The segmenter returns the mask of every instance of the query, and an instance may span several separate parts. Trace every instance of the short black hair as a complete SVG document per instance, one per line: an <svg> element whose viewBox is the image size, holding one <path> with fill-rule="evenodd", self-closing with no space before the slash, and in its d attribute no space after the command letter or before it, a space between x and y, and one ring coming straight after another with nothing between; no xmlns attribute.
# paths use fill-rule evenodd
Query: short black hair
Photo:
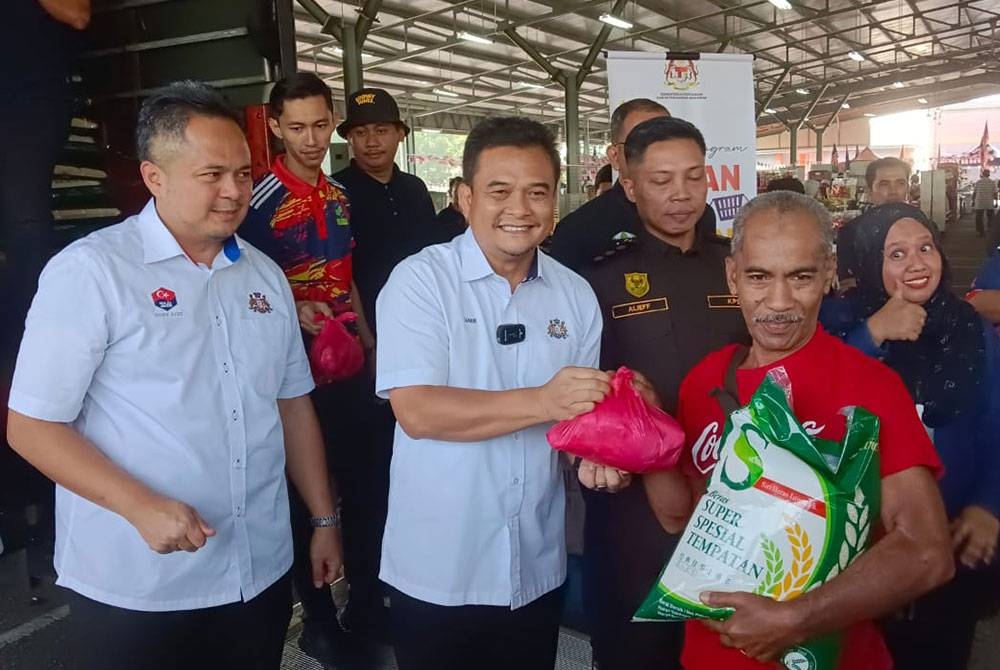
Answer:
<svg viewBox="0 0 1000 670"><path fill-rule="evenodd" d="M196 115L231 120L242 128L241 119L220 91L202 82L190 80L185 80L172 83L145 99L139 111L135 133L137 158L140 162L154 160L152 154L153 144L156 139L182 142L190 118Z"/></svg>
<svg viewBox="0 0 1000 670"><path fill-rule="evenodd" d="M706 154L706 144L703 136L696 126L685 120L673 117L657 117L641 122L629 134L625 144L625 157L628 165L642 160L648 147L657 142L681 139L688 139L694 141L698 146L703 156Z"/></svg>
<svg viewBox="0 0 1000 670"><path fill-rule="evenodd" d="M911 170L910 165L901 159L894 157L887 157L878 159L869 163L866 168L865 177L866 183L869 189L873 188L877 173L880 169L897 167L902 168L908 181Z"/></svg>
<svg viewBox="0 0 1000 670"><path fill-rule="evenodd" d="M330 88L319 76L310 72L296 72L277 81L272 88L269 97L269 113L276 118L281 115L285 101L303 99L313 97L322 97L331 113L335 112Z"/></svg>
<svg viewBox="0 0 1000 670"><path fill-rule="evenodd" d="M554 136L547 127L536 121L522 117L489 117L480 122L472 129L465 142L462 161L464 182L472 184L479 157L484 150L497 147L538 147L544 151L552 163L554 184L558 184L561 167L561 163Z"/></svg>
<svg viewBox="0 0 1000 670"><path fill-rule="evenodd" d="M660 103L647 98L634 98L620 104L613 112L611 116L610 127L610 135L612 143L617 143L624 142L626 138L620 136L627 117L634 112L662 112L669 118L670 114L666 107Z"/></svg>
<svg viewBox="0 0 1000 670"><path fill-rule="evenodd" d="M463 183L463 177L459 176L456 176L449 179L448 186L449 192L457 185Z"/></svg>
<svg viewBox="0 0 1000 670"><path fill-rule="evenodd" d="M596 173L594 182L595 186L604 183L611 183L613 179L612 167L610 163L607 163L600 168Z"/></svg>

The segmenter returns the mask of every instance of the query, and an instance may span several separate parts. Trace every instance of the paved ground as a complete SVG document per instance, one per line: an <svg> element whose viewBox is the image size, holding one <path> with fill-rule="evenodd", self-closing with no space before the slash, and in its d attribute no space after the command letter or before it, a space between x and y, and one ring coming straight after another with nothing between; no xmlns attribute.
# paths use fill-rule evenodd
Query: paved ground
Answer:
<svg viewBox="0 0 1000 670"><path fill-rule="evenodd" d="M61 590L53 586L51 576L43 577L32 585L27 576L26 560L23 552L0 554L0 667L4 670L67 670L73 667L66 651L67 638L65 617L68 610ZM986 251L984 241L976 236L971 221L967 216L958 226L949 229L945 238L944 247L951 260L956 291L962 292L981 265ZM1000 616L980 622L974 655L969 670L997 670L1000 666ZM589 646L585 636L565 628L560 638L560 651L556 670L587 670L591 665ZM301 624L296 615L290 627L282 666L283 670L321 670L321 666L300 652L296 643ZM390 651L380 664L370 670L396 670Z"/></svg>

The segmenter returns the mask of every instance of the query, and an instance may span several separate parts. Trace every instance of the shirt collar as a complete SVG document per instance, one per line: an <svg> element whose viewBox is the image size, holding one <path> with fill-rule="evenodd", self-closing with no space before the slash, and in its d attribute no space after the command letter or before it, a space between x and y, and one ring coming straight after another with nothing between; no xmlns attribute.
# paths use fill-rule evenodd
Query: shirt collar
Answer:
<svg viewBox="0 0 1000 670"><path fill-rule="evenodd" d="M475 281L495 274L484 253L475 238L471 226L458 239L459 253L461 268L461 280L467 282ZM528 274L522 283L526 283L542 277L544 268L549 259L545 258L543 253L536 249L535 256Z"/></svg>
<svg viewBox="0 0 1000 670"><path fill-rule="evenodd" d="M352 158L350 164L355 171L364 178L379 186L386 186L393 183L398 177L401 171L395 163L393 163L392 175L388 183L381 182L370 175L366 172L357 164L356 159Z"/></svg>
<svg viewBox="0 0 1000 670"><path fill-rule="evenodd" d="M697 255L704 245L704 240L696 233L692 246L687 251L683 251L678 247L670 244L652 234L647 228L645 224L639 221L639 227L638 232L639 242L644 245L650 245L654 248L659 250L666 255L678 255L682 256Z"/></svg>
<svg viewBox="0 0 1000 670"><path fill-rule="evenodd" d="M138 225L142 242L144 264L150 264L180 256L187 256L176 239L163 222L156 209L154 197L150 199L138 215ZM234 235L224 242L222 250L217 258L225 261L224 265L231 265L239 259L245 243L238 236Z"/></svg>
<svg viewBox="0 0 1000 670"><path fill-rule="evenodd" d="M283 185L297 198L305 198L310 196L316 191L325 192L328 187L328 182L324 175L320 174L317 184L311 184L303 180L293 173L285 164L285 155L283 154L276 157L271 166L271 170Z"/></svg>

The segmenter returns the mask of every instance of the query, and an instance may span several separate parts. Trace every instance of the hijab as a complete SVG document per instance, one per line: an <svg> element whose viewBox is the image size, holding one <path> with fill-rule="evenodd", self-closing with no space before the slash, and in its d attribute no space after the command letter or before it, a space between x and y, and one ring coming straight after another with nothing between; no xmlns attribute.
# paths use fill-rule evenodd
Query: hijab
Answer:
<svg viewBox="0 0 1000 670"><path fill-rule="evenodd" d="M923 422L932 428L943 425L976 403L984 379L986 360L983 323L969 304L952 293L949 263L941 248L941 235L937 228L918 208L903 203L892 203L870 209L849 223L850 231L843 238L851 247L845 255L850 266L843 269L857 280L857 286L846 294L856 319L865 320L884 306L890 297L883 283L884 244L890 229L901 218L915 219L930 232L942 259L942 271L938 287L923 307L928 315L924 327L916 342L888 340L883 345L887 353L882 360L901 376L915 402L924 405Z"/></svg>

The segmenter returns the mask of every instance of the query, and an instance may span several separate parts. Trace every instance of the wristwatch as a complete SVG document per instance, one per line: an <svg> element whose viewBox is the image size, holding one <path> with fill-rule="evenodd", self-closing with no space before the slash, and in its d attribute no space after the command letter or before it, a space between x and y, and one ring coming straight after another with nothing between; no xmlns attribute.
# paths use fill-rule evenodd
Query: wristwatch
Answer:
<svg viewBox="0 0 1000 670"><path fill-rule="evenodd" d="M309 522L311 527L316 528L329 527L340 528L341 524L340 515L336 513L329 516L311 517Z"/></svg>

